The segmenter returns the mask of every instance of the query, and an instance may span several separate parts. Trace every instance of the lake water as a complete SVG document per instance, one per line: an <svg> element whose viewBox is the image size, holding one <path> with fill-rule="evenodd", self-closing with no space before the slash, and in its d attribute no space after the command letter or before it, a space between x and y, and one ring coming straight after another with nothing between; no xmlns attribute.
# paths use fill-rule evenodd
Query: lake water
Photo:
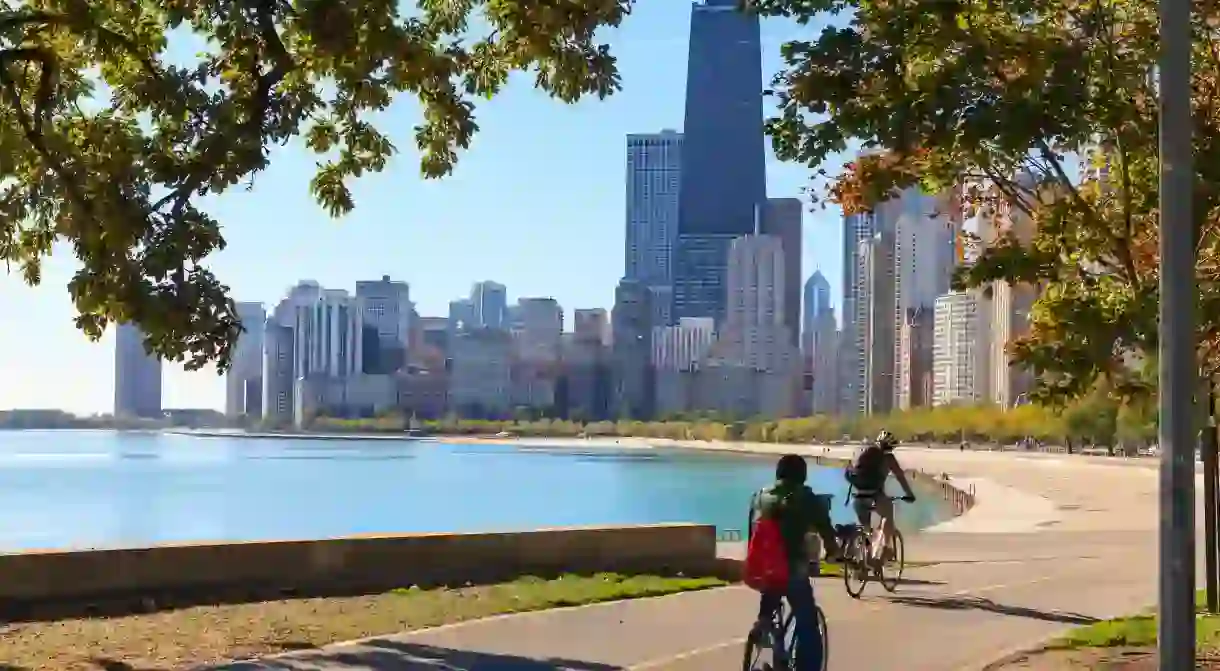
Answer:
<svg viewBox="0 0 1220 671"><path fill-rule="evenodd" d="M570 447L540 449L505 445L452 444L441 441L247 439L92 431L0 431L0 550L142 546L165 542L224 540L303 539L369 533L520 530L551 526L672 522L712 523L719 528L743 529L749 494L772 480L774 459L692 452ZM836 494L834 517L841 522L852 518L842 499L846 487L839 471L810 467L813 489ZM903 527L917 528L942 520L947 513L939 500L928 494L915 506L900 506Z"/></svg>

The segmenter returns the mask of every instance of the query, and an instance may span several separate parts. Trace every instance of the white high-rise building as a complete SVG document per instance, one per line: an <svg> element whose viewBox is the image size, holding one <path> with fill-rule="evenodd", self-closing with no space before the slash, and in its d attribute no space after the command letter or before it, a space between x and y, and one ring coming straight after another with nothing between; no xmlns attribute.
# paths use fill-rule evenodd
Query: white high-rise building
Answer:
<svg viewBox="0 0 1220 671"><path fill-rule="evenodd" d="M462 417L477 418L506 418L511 410L512 390L512 340L510 334L503 330L484 328L460 334L452 343L452 367L450 372L448 394L450 408Z"/></svg>
<svg viewBox="0 0 1220 671"><path fill-rule="evenodd" d="M845 413L861 413L864 403L865 387L864 383L867 351L864 347L865 337L860 328L867 320L868 303L859 299L867 292L866 266L860 263L861 243L871 239L885 225L873 211L843 216L843 299L841 303L843 326L839 339L838 384L840 392L838 407Z"/></svg>
<svg viewBox="0 0 1220 671"><path fill-rule="evenodd" d="M264 332L263 383L262 411L264 420L272 422L287 422L293 418L295 410L295 382L301 374L297 365L297 308L317 301L323 290L316 281L302 281L290 289L286 297L278 303L266 321Z"/></svg>
<svg viewBox="0 0 1220 671"><path fill-rule="evenodd" d="M119 324L116 330L115 346L114 401L113 415L127 417L158 418L162 417L162 362L159 358L146 352L143 345L143 334L136 326L129 324Z"/></svg>
<svg viewBox="0 0 1220 671"><path fill-rule="evenodd" d="M275 421L283 421L296 417L301 400L295 396L299 382L307 378L346 378L359 375L363 372L363 328L361 302L343 290L329 290L312 281L303 281L290 290L287 297L280 302L266 322L264 333L263 386L263 418Z"/></svg>
<svg viewBox="0 0 1220 671"><path fill-rule="evenodd" d="M246 415L254 417L262 416L262 385L266 313L261 302L237 302L236 311L244 329L237 339L232 359L232 366L226 374L225 387L225 415L233 419Z"/></svg>
<svg viewBox="0 0 1220 671"><path fill-rule="evenodd" d="M347 291L323 289L314 301L294 306L294 326L296 365L297 378L319 376L344 377L361 373L363 368L362 310L358 300L353 298Z"/></svg>
<svg viewBox="0 0 1220 671"><path fill-rule="evenodd" d="M517 357L522 361L533 363L551 363L560 359L560 343L563 330L563 309L554 298L545 297L541 298L519 298L515 311L520 332L515 333Z"/></svg>
<svg viewBox="0 0 1220 671"><path fill-rule="evenodd" d="M956 403L977 403L986 399L988 364L986 301L978 291L949 293L937 298L934 307L933 346L933 405L941 405Z"/></svg>
<svg viewBox="0 0 1220 671"><path fill-rule="evenodd" d="M680 319L678 325L663 327L655 327L653 331L652 352L651 361L655 370L688 371L695 367L706 355L715 339L715 326L713 318L694 318L689 317Z"/></svg>
<svg viewBox="0 0 1220 671"><path fill-rule="evenodd" d="M728 254L726 311L724 327L706 367L701 371L696 406L739 414L743 412L775 417L789 416L796 410L801 370L799 352L785 324L785 261L782 240L771 235L747 235L732 240Z"/></svg>
<svg viewBox="0 0 1220 671"><path fill-rule="evenodd" d="M901 335L912 326L911 315L931 310L936 297L947 292L956 260L955 242L960 219L950 194L928 195L915 186L876 206L873 211L844 217L844 269L843 332L840 345L839 371L843 411L853 413L876 413L910 405L921 372L931 368L930 347L900 347L913 343Z"/></svg>
<svg viewBox="0 0 1220 671"><path fill-rule="evenodd" d="M838 371L841 333L835 326L833 311L820 321L815 330L812 340L812 379L809 397L809 410L816 414L838 414L841 392L839 386L840 375Z"/></svg>
<svg viewBox="0 0 1220 671"><path fill-rule="evenodd" d="M649 286L670 286L672 282L672 257L678 229L679 193L683 135L671 129L652 134L632 134L627 137L626 196L625 279L641 281Z"/></svg>
<svg viewBox="0 0 1220 671"><path fill-rule="evenodd" d="M932 310L936 298L948 292L956 260L956 243L960 222L959 212L955 211L952 194L928 195L917 187L905 190L899 198L887 203L894 215L894 332L899 334L918 322L917 315ZM911 405L913 387L918 386L919 372L929 370L931 366L931 348L897 347L894 353L894 394L896 407L905 409Z"/></svg>
<svg viewBox="0 0 1220 671"><path fill-rule="evenodd" d="M872 238L861 243L857 261L861 267L861 275L864 279L864 290L857 299L856 345L858 349L857 357L862 364L857 377L859 393L856 398L856 410L863 414L884 414L893 410L894 392L894 365L897 333L893 319L894 291L894 243L892 230L888 228L877 232Z"/></svg>
<svg viewBox="0 0 1220 671"><path fill-rule="evenodd" d="M507 329L508 308L506 286L493 281L487 280L473 284L470 294L470 300L473 312L473 322L471 326L476 328Z"/></svg>
<svg viewBox="0 0 1220 671"><path fill-rule="evenodd" d="M1001 280L990 284L991 293L987 315L989 326L988 339L989 387L986 391L986 399L1002 408L1010 408L1027 399L1035 381L1031 371L1012 366L1007 347L1010 342L1027 334L1030 326L1030 314L1039 293L1038 287L1028 284L1011 285ZM982 247L987 247L1010 235L1020 244L1029 246L1036 232L1034 223L1023 210L999 199L994 208L980 212L977 220L979 237ZM1016 181L1023 187L1032 190L1035 185L1034 177L1027 173L1018 176ZM1040 194L1043 201L1048 203L1052 200L1051 190L1047 189ZM1101 179L1105 175L1093 175Z"/></svg>
<svg viewBox="0 0 1220 671"><path fill-rule="evenodd" d="M653 328L651 361L655 376L655 408L658 415L662 417L691 410L694 377L706 359L715 341L715 322L713 318L684 317L676 325Z"/></svg>
<svg viewBox="0 0 1220 671"><path fill-rule="evenodd" d="M748 235L733 240L729 248L727 275L728 292L724 334L735 350L733 357L741 363L754 369L771 371L786 370L790 366L791 346L785 321L785 261L782 242L778 237L767 235Z"/></svg>
<svg viewBox="0 0 1220 671"><path fill-rule="evenodd" d="M712 343L711 332L715 319L682 321L686 328L657 330L657 334L664 339L684 341L687 346L662 347L655 351L658 409L664 412L711 410L741 416L786 417L796 412L801 370L799 352L785 324L784 296L786 284L784 249L781 239L775 236L754 234L735 238L729 244L724 322L717 338Z"/></svg>
<svg viewBox="0 0 1220 671"><path fill-rule="evenodd" d="M934 327L933 318L934 302L926 307L911 308L906 313L898 331L896 341L897 363L900 367L896 374L897 379L894 403L896 409L904 411L932 404L932 376Z"/></svg>
<svg viewBox="0 0 1220 671"><path fill-rule="evenodd" d="M583 342L591 342L605 346L609 344L610 338L610 323L608 311L603 308L576 308L574 312L573 332L576 340Z"/></svg>
<svg viewBox="0 0 1220 671"><path fill-rule="evenodd" d="M807 371L813 376L809 401L811 410L815 413L833 414L839 410L838 350L838 334L834 311L830 304L830 284L819 271L809 277L804 288L804 323L802 339L803 357Z"/></svg>

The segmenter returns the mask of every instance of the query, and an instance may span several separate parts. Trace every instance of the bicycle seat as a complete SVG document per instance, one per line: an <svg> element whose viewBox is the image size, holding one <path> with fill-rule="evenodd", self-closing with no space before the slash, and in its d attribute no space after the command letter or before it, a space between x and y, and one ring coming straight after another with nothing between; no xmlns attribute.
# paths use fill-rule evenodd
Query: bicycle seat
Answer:
<svg viewBox="0 0 1220 671"><path fill-rule="evenodd" d="M837 524L833 526L837 537L842 538L849 536L857 532L860 528L858 524L852 523L847 524Z"/></svg>

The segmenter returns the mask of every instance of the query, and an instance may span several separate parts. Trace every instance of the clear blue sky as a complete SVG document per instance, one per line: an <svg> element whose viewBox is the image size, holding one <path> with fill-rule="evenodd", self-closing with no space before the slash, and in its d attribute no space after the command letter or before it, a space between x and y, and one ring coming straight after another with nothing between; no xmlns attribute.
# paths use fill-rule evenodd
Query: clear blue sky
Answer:
<svg viewBox="0 0 1220 671"><path fill-rule="evenodd" d="M530 77L518 77L503 95L478 107L480 133L452 176L440 181L421 180L411 133L418 114L413 100L402 99L379 122L401 151L386 172L360 180L355 186L357 209L344 220L330 220L306 190L316 162L312 154L293 145L279 150L251 193L239 189L220 198L212 209L223 225L229 248L212 258L212 268L238 299L274 304L297 279L313 278L327 287L353 289L355 281L387 275L410 282L412 297L422 315L446 315L448 301L467 293L472 282L489 278L507 285L510 296L555 296L568 312L577 307L609 307L623 269L625 134L682 127L689 2L643 2L610 39L619 60L625 90L605 101L566 106L532 89ZM6 316L0 335L0 408L57 407L80 413L110 411L113 397L113 340L111 334L95 345L74 329L66 283L78 264L66 249L49 261L42 286L29 289L15 276L0 275L0 303ZM820 269L831 279L833 303L839 300L839 212L831 209L805 213L804 273ZM164 406L223 408L223 383L213 370L189 373L167 363L164 380ZM780 67L779 48L785 40L820 29L772 19L763 24L764 73L767 78ZM771 197L799 196L810 171L771 160L768 165L768 192Z"/></svg>

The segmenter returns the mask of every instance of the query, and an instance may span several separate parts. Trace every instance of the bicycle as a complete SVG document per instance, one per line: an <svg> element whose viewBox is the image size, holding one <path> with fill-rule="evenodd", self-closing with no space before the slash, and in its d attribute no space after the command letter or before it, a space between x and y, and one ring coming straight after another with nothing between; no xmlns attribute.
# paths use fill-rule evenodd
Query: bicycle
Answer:
<svg viewBox="0 0 1220 671"><path fill-rule="evenodd" d="M887 535L887 547L882 554L882 561L878 564L873 560L872 543L877 530L871 523L866 534L859 524L836 525L836 532L842 540L843 552L843 562L842 566L844 582L847 593L853 598L859 598L870 579L877 578L886 591L893 593L897 587L905 567L904 556L904 541L901 532L895 527L893 534ZM886 576L886 569L896 569L892 575ZM891 502L898 502L904 499L891 498Z"/></svg>
<svg viewBox="0 0 1220 671"><path fill-rule="evenodd" d="M769 613L760 617L752 627L746 640L743 664L743 671L790 671L796 668L794 664L798 651L795 641L794 616L785 606L785 599L780 599L777 606ZM824 612L820 605L816 605L817 628L823 649L821 670L826 671L828 667L829 651L828 629ZM755 666L764 651L770 651L771 662Z"/></svg>

